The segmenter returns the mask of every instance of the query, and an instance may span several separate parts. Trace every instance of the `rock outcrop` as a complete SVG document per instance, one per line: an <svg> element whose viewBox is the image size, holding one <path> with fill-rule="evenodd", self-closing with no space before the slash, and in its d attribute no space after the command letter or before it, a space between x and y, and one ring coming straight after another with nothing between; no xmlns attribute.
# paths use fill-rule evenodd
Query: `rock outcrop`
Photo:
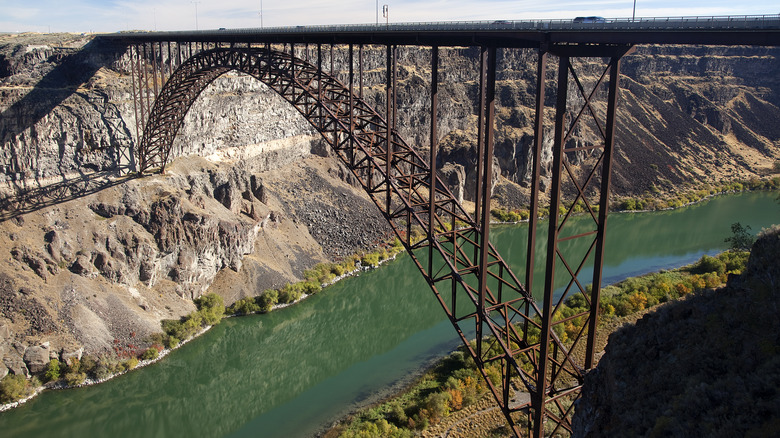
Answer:
<svg viewBox="0 0 780 438"><path fill-rule="evenodd" d="M598 366L587 375L574 416L574 437L619 436L770 436L776 432L780 409L780 394L777 389L780 382L780 319L777 312L777 303L780 298L780 227L762 232L752 250L748 266L742 275L731 279L726 287L660 306L655 312L647 314L633 326L627 326L612 334Z"/></svg>

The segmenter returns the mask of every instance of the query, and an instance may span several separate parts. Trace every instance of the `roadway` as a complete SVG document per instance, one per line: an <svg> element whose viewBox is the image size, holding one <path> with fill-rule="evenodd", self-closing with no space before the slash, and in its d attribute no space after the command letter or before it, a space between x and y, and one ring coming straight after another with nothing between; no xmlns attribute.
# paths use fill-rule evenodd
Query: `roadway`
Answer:
<svg viewBox="0 0 780 438"><path fill-rule="evenodd" d="M727 45L780 46L780 14L774 15L642 18L630 19L603 19L599 17L597 22L584 22L577 20L549 20L442 22L275 27L269 28L218 29L194 31L145 32L139 31L100 35L101 38L134 42L153 41L227 43L300 43L323 44L373 44L461 46L492 45L499 47L538 47L543 44L603 45L666 44Z"/></svg>

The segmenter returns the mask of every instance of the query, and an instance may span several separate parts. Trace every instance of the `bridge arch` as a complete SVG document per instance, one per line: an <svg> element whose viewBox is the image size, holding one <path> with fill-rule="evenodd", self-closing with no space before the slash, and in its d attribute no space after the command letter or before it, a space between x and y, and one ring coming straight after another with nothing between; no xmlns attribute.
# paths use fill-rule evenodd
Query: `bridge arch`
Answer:
<svg viewBox="0 0 780 438"><path fill-rule="evenodd" d="M307 109L319 104L319 82L333 83L335 79L318 72L316 68L303 60L293 57L288 53L261 48L218 48L200 52L189 58L175 70L165 83L155 100L136 152L138 157L139 169L142 173L157 168L163 171L169 160L174 140L183 125L185 117L193 103L208 85L221 76L231 71L235 71L247 74L262 82L272 89L300 111L315 128L320 129L316 120L308 116ZM373 114L378 119L382 119L377 114Z"/></svg>
<svg viewBox="0 0 780 438"><path fill-rule="evenodd" d="M531 402L517 403L509 399L514 387L532 394L534 401L550 388L536 384L548 374L539 370L539 364L544 362L543 340L530 333L544 331L542 312L529 292L488 240L489 201L480 204L480 220L474 220L435 174L435 146L429 163L406 143L383 117L342 83L315 66L284 51L271 50L268 45L264 48L215 48L194 54L174 71L159 93L149 114L138 152L140 172L164 168L169 159L174 139L182 125L187 112L203 90L218 77L230 71L243 72L263 82L298 110L323 137L352 172L385 217L433 291L513 428L517 431L516 415L528 415ZM564 358L557 360L554 374L567 376L575 380L575 390L583 376L583 369L575 363L562 341L553 335L554 353L564 352ZM495 84L496 49L482 50L482 61L488 84ZM481 188L490 187L490 159L481 159L483 180ZM487 111L496 92L487 86L480 105ZM492 156L492 139L481 145L483 158ZM436 83L436 63L439 55L434 47L432 83ZM489 375L497 370L503 375L497 383ZM388 89L390 85L390 50L388 46ZM560 407L555 416L566 417L567 410ZM415 240L413 231L422 232L423 238ZM486 114L485 132L492 123ZM481 196L489 200L489 188ZM388 115L391 100L388 90ZM475 332L476 342L469 341Z"/></svg>

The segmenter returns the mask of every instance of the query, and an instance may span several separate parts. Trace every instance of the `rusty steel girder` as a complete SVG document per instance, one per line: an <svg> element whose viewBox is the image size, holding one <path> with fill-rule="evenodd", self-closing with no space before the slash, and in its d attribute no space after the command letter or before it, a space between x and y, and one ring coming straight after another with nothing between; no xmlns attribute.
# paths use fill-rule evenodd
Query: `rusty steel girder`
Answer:
<svg viewBox="0 0 780 438"><path fill-rule="evenodd" d="M520 435L523 428L535 436L544 436L546 423L553 431L570 430L570 414L585 372L592 367L609 190L609 178L620 59L630 46L591 48L587 56L609 57L606 69L591 90L586 90L571 61L578 56L575 48L564 46L543 46L539 51L531 214L524 286L489 241L495 111L497 46L481 46L479 77L476 208L473 216L464 209L436 173L439 52L437 45L431 48L430 154L427 160L405 142L397 132L396 47L386 46L386 105L384 117L363 100L363 46L359 46L357 79L353 44L341 49L348 50L348 84L342 83L333 76L333 45L330 49L330 75L322 70L322 44L317 44L316 65L296 56L296 44L224 47L180 42L136 45L130 51L137 119L143 128L138 154L139 171L164 170L176 135L189 108L207 85L231 69L247 74L263 82L295 107L323 136L379 208L431 288L515 433ZM559 57L554 148L553 183L543 304L539 306L531 294L539 204L539 159L544 128L544 95L548 53ZM566 154L583 150L566 144L584 115L592 118L604 144L586 146L590 154L600 154L592 170L583 177L567 162ZM595 228L587 233L565 234L573 204L582 203ZM576 292L585 295L589 310L564 319L556 316L565 299ZM562 243L576 239L593 239L587 254L574 264L561 248ZM555 331L558 326L575 321L581 325L573 342L563 342ZM567 110L570 79L574 82L585 103L573 113ZM555 276L563 268L571 277L563 293L556 295ZM584 267L593 256L596 262L591 272L592 291L588 293ZM609 86L606 108L596 103L607 77ZM575 199L568 204L562 197L563 185L574 187ZM579 361L572 353L585 340L585 362ZM497 372L502 376L495 383L488 375ZM563 215L554 214L563 206L569 210ZM419 240L412 239L417 231L425 236Z"/></svg>

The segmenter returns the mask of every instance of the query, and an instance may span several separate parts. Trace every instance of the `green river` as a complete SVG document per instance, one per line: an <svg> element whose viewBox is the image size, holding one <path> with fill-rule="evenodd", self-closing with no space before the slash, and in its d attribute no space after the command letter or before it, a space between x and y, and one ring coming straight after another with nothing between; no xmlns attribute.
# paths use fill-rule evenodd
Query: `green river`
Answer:
<svg viewBox="0 0 780 438"><path fill-rule="evenodd" d="M96 386L60 391L47 391L21 407L0 414L0 436L6 437L308 437L357 407L373 401L414 377L419 370L459 345L456 336L439 305L408 256L403 256L379 269L340 282L298 304L263 315L228 319L157 363ZM715 198L705 203L669 212L613 214L609 217L604 275L606 284L634 275L691 263L706 253L712 254L725 250L724 238L730 236L730 224L739 221L754 232L780 221L780 204L774 201L778 193L752 193ZM518 276L523 279L527 226L521 225L493 226L491 237ZM540 223L540 237L544 237L547 223Z"/></svg>

